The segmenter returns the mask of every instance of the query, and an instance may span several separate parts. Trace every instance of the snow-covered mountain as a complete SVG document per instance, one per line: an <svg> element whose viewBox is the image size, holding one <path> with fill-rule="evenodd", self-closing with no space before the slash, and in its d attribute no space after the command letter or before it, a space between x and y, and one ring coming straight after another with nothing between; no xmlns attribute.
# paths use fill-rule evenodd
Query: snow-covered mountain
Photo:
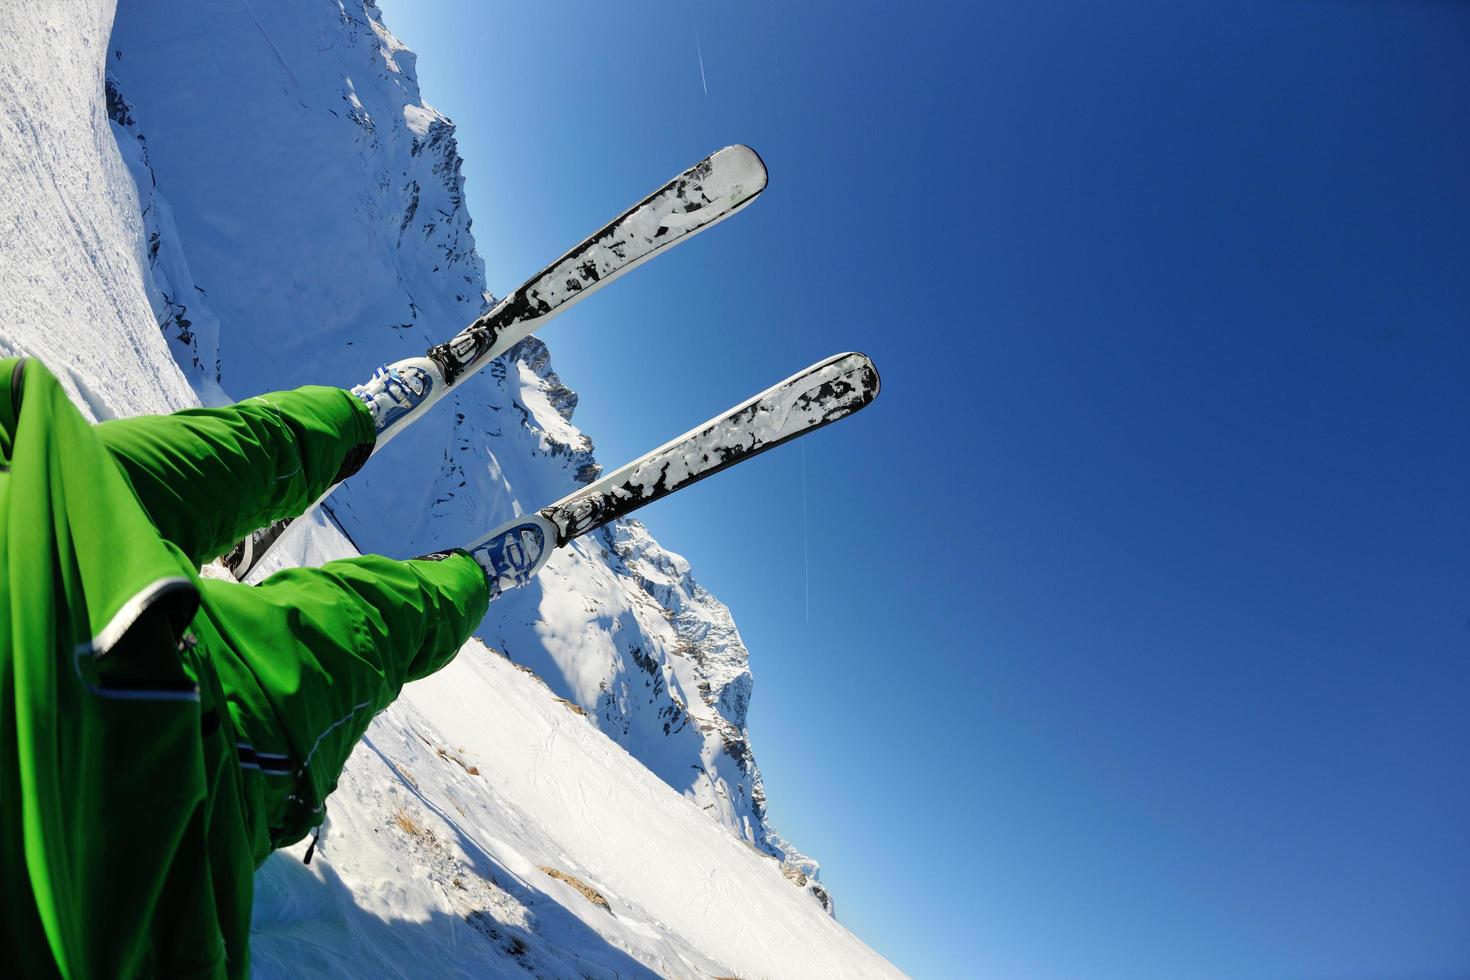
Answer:
<svg viewBox="0 0 1470 980"><path fill-rule="evenodd" d="M411 54L386 31L372 2L203 0L11 0L0 52L0 350L41 356L93 418L160 411L307 383L348 384L455 331L487 305L483 266L474 249L451 124L419 96ZM374 724L332 799L320 858L306 868L279 854L260 872L255 944L258 972L433 975L879 976L895 972L829 917L813 864L788 849L771 830L744 722L752 687L746 652L727 610L637 523L629 520L563 549L533 585L496 602L479 635L448 670L414 687ZM360 549L408 556L464 542L497 523L560 496L597 472L590 441L570 422L576 399L556 378L544 343L528 340L379 456L332 504L339 525L318 514L295 528L272 563L322 561Z"/></svg>
<svg viewBox="0 0 1470 980"><path fill-rule="evenodd" d="M451 335L487 307L483 264L475 250L452 124L420 97L412 55L388 32L373 4L334 2L254 6L231 0L124 0L111 39L107 73L109 111L143 194L159 321L190 381L208 397L217 386L235 397L307 383L353 384L381 363L416 354ZM490 645L533 669L660 776L747 840L777 856L744 726L750 679L744 650L723 606L703 593L698 608L711 617L710 642L695 641L694 583L652 592L639 569L679 564L644 535L637 567L622 560L613 542L639 533L627 527L561 552L536 586L498 604L481 633ZM336 496L330 506L358 546L403 557L466 543L508 518L556 499L597 474L590 440L570 422L576 398L555 376L545 345L534 337L455 395ZM675 631L669 623L682 608L684 626Z"/></svg>

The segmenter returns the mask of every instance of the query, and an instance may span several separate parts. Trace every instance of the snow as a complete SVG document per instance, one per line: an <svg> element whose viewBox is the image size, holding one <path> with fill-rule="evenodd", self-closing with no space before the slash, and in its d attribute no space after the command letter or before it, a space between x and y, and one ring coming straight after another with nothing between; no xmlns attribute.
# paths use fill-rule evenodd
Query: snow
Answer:
<svg viewBox="0 0 1470 980"><path fill-rule="evenodd" d="M274 856L258 874L253 953L259 976L639 976L850 977L898 975L826 912L809 875L817 865L786 847L766 823L764 794L743 727L752 685L746 652L727 610L635 521L617 523L564 549L536 582L500 601L451 667L410 689L373 724L331 799L318 856L302 865L302 847ZM390 36L372 3L263 4L221 0L124 1L114 26L113 0L10 0L0 41L0 353L41 357L93 419L169 410L302 383L353 383L377 365L442 340L487 307L483 271L472 241L451 125L419 97L412 54ZM581 486L596 474L590 442L570 421L576 397L557 380L544 345L534 338L458 391L330 503L297 523L260 570L321 562L365 548L406 555L460 542Z"/></svg>
<svg viewBox="0 0 1470 980"><path fill-rule="evenodd" d="M151 410L172 410L195 403L195 397L168 352L156 326L140 268L144 242L138 195L107 124L101 97L105 47L112 16L111 0L57 4L43 0L16 0L8 5L0 45L4 68L0 82L0 220L0 357L27 353L45 360L84 412L96 419ZM69 343L84 324L86 344Z"/></svg>

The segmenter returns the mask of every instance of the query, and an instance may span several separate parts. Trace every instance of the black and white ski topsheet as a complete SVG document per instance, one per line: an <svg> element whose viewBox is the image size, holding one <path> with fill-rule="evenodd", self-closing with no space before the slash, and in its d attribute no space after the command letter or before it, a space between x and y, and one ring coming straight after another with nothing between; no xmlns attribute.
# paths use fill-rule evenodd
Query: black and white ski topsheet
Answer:
<svg viewBox="0 0 1470 980"><path fill-rule="evenodd" d="M846 353L821 361L738 406L538 512L511 521L466 548L491 570L491 598L525 583L542 567L556 547L737 463L857 412L878 396L879 376L871 361L861 353Z"/></svg>
<svg viewBox="0 0 1470 980"><path fill-rule="evenodd" d="M737 145L724 148L682 173L536 275L445 344L431 349L429 355L440 367L450 387L543 325L547 320L661 252L726 219L752 202L766 187L768 176L761 158L749 147Z"/></svg>
<svg viewBox="0 0 1470 980"><path fill-rule="evenodd" d="M429 349L425 357L408 359L378 370L393 397L381 399L375 452L426 412L458 384L562 312L625 273L747 207L767 186L767 171L758 154L748 146L734 145L720 150L681 173L541 271L445 343ZM241 541L224 560L237 579L243 579L290 523L281 520Z"/></svg>

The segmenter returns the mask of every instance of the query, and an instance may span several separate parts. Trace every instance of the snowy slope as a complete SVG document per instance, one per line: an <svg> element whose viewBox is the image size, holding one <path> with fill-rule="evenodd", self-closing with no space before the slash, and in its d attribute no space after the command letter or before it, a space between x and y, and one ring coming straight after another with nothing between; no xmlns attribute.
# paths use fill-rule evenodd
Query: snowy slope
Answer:
<svg viewBox="0 0 1470 980"><path fill-rule="evenodd" d="M306 843L274 857L257 877L259 906L251 943L259 976L383 976L398 970L406 976L685 977L888 977L901 975L788 882L776 859L735 838L602 734L580 708L558 697L532 674L472 641L451 666L406 690L399 702L375 720L329 803L329 824L310 867L296 862ZM327 522L316 521L303 536L319 559L353 553L350 543Z"/></svg>
<svg viewBox="0 0 1470 980"><path fill-rule="evenodd" d="M0 357L28 353L44 359L86 413L95 419L194 405L195 396L168 354L150 306L141 211L134 186L107 125L101 94L111 3L105 2L55 4L41 0L16 0L6 6L0 66L0 204ZM80 333L87 343L72 345Z"/></svg>
<svg viewBox="0 0 1470 980"><path fill-rule="evenodd" d="M556 691L477 642L376 721L332 799L320 854L308 868L289 854L276 855L258 875L254 949L260 975L421 976L891 976L897 973L790 883L777 859L732 834L769 848L757 773L743 745L750 674L729 614L634 522L587 541L506 614L487 618L486 633L543 672ZM298 331L326 349L286 359L275 383L327 380L423 340L387 324L376 335L360 319L376 312L368 301L331 321L329 304L367 287L412 296L410 313L443 320L480 305L478 264L460 203L452 139L403 74L411 61L375 23L373 9L326 2L274 5L300 29L272 40L265 3L126 5L121 12L158 31L152 42L108 46L114 0L9 0L0 58L0 351L40 355L96 419L250 393L247 352ZM475 488L428 509L450 529L497 519L588 473L590 447L568 420L575 398L555 380L543 347L532 344L460 400L418 444L436 446L440 490ZM243 187L250 169L207 160L198 116L268 127L233 142L235 153L263 143L271 164L304 179L313 165L336 166L313 187L349 204L325 240L293 238L271 194ZM295 121L302 164L268 126L283 108L249 86L248 72L276 71L276 92L300 97L314 74L292 43L339 55L358 78L322 73L367 112L394 89L386 116L347 122L349 138ZM104 65L147 64L177 80L209 78L198 60L243 74L176 115L142 96L151 89L122 72L104 89ZM369 229L402 221L402 187L363 160L401 168L433 210L450 209L422 239L403 244ZM279 560L319 562L354 550L344 535L319 515L302 523ZM254 308L240 298L265 288L296 290L293 327L278 326L289 303L241 321ZM359 540L375 532L350 514L395 487L364 487L340 508ZM431 540L436 524L376 529L410 543ZM675 770L692 757L705 767L696 785ZM454 435L473 418L497 439ZM226 206L238 191L256 206L246 217ZM170 139L186 149L170 171ZM193 6L217 19L190 23ZM235 233L240 247L210 252Z"/></svg>

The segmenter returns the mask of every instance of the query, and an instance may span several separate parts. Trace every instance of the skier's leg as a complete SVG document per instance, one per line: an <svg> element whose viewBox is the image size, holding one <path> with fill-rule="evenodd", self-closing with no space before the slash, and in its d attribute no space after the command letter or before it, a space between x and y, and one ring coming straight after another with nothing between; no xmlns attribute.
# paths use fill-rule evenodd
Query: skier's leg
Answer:
<svg viewBox="0 0 1470 980"><path fill-rule="evenodd" d="M315 386L254 397L229 407L187 410L164 416L146 416L103 422L96 429L161 535L181 549L198 564L224 553L245 535L275 520L298 515L331 486L361 466L371 451L375 436L371 415L362 403L342 389Z"/></svg>
<svg viewBox="0 0 1470 980"><path fill-rule="evenodd" d="M211 580L202 581L203 608L220 640L207 644L230 708L248 778L247 803L257 863L274 848L294 842L322 821L322 803L335 786L345 761L373 717L395 699L404 683L433 673L449 661L483 618L489 598L485 571L464 552L454 552L432 558L397 561L371 555L331 562L317 569L283 569L256 587Z"/></svg>

